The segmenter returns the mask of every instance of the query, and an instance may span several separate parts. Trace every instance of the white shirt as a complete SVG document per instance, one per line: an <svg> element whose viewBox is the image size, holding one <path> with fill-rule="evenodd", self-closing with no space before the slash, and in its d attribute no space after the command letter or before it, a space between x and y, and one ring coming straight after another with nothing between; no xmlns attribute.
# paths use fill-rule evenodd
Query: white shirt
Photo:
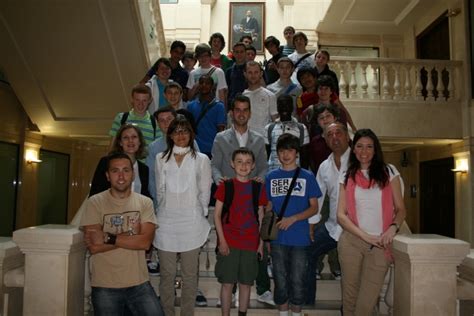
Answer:
<svg viewBox="0 0 474 316"><path fill-rule="evenodd" d="M236 130L235 129L233 125L232 128L233 129L237 139L239 143L239 147L246 147L247 141L248 141L248 137L249 133L248 134L249 129L247 127L247 130L243 133L242 134Z"/></svg>
<svg viewBox="0 0 474 316"><path fill-rule="evenodd" d="M276 97L274 93L263 87L259 87L259 88L255 90L251 90L247 89L242 94L250 98L251 104L251 116L248 124L251 129L265 137L265 126L272 121L272 116L278 114L277 110Z"/></svg>
<svg viewBox="0 0 474 316"><path fill-rule="evenodd" d="M298 84L297 75L298 70L302 68L313 68L315 67L314 54L311 54L300 62L294 70L292 75L291 78L294 83ZM299 54L296 50L287 57L292 60L295 65L300 59L302 57L308 53L310 52L300 53Z"/></svg>
<svg viewBox="0 0 474 316"><path fill-rule="evenodd" d="M380 236L383 232L383 221L382 198L382 190L376 185L368 189L364 189L358 186L355 189L355 202L356 214L359 228L371 235ZM389 181L391 182L395 177L400 175L397 169L392 164L387 164L389 172ZM344 183L345 171L341 176L339 180L340 183ZM363 175L368 179L368 170L362 170ZM403 191L403 185L401 187Z"/></svg>
<svg viewBox="0 0 474 316"><path fill-rule="evenodd" d="M321 217L320 213L323 205L326 192L329 197L329 217L325 224L329 234L337 242L342 232L342 227L337 222L337 211L340 185L339 181L341 174L345 174L348 166L348 161L351 149L348 147L340 159L341 163L340 169L338 169L334 158L334 153L331 153L329 157L320 164L317 174L316 179L323 195L318 200L318 205L319 209L317 214L312 217L308 220L311 225L320 221Z"/></svg>
<svg viewBox="0 0 474 316"><path fill-rule="evenodd" d="M157 216L158 226L153 243L155 247L161 250L173 252L182 252L192 250L201 247L207 239L210 230L210 226L206 218L208 211L211 183L211 168L209 158L201 153L196 153L195 160L189 152L178 167L173 154L167 162L165 157L157 156L155 172L157 181Z"/></svg>
<svg viewBox="0 0 474 316"><path fill-rule="evenodd" d="M197 82L199 82L199 78L204 75L208 74L211 69L215 68L215 69L211 76L216 86L216 92L220 91L222 89L227 89L227 85L225 77L223 70L217 67L212 66L209 68L205 68L199 67L195 69L190 72L186 86L188 89L192 89ZM218 93L216 93L216 98L218 99L219 97ZM225 101L223 100L218 100L220 101Z"/></svg>
<svg viewBox="0 0 474 316"><path fill-rule="evenodd" d="M138 162L136 160L133 165L133 169L135 177L132 183L132 188L133 192L140 193L141 195L141 188L142 186L139 174Z"/></svg>

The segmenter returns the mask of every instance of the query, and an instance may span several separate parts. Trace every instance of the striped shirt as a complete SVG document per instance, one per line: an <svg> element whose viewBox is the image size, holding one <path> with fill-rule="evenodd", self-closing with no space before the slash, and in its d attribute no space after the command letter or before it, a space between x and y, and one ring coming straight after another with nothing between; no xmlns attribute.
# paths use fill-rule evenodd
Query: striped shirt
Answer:
<svg viewBox="0 0 474 316"><path fill-rule="evenodd" d="M126 123L135 125L139 127L142 132L146 145L149 145L155 139L159 138L162 134L161 130L157 126L155 138L154 135L153 126L151 122L150 114L147 111L144 116L140 117L134 114L133 108L129 113ZM116 115L113 122L112 127L109 132L109 136L115 137L117 133L121 126L121 119L122 121L123 112L121 112Z"/></svg>
<svg viewBox="0 0 474 316"><path fill-rule="evenodd" d="M293 117L292 121L287 121L283 122L279 121L279 119L275 122L268 124L265 128L265 144L270 146L271 151L268 162L268 171L274 170L281 166L276 148L277 141L280 136L285 133L291 134L295 136L299 139L303 141L300 145L301 146L309 144L310 141L308 132L306 126L303 124L298 122ZM268 134L269 130L271 124L274 124L273 131L272 129L270 138ZM300 165L299 157L296 165ZM304 135L301 135L301 130L303 130Z"/></svg>

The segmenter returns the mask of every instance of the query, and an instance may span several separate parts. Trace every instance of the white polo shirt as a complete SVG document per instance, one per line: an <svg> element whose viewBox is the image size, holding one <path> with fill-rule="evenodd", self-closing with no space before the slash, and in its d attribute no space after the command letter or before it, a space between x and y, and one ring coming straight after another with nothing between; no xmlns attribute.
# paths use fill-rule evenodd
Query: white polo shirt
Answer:
<svg viewBox="0 0 474 316"><path fill-rule="evenodd" d="M243 95L249 97L251 104L251 116L248 124L251 129L265 137L265 126L272 121L271 117L278 114L277 110L276 97L274 93L263 87L261 87L252 91L248 89L244 90Z"/></svg>
<svg viewBox="0 0 474 316"><path fill-rule="evenodd" d="M331 153L327 159L320 164L316 178L317 182L321 189L322 195L318 200L318 204L319 210L317 214L308 219L309 223L312 224L319 222L321 217L320 214L326 193L329 195L329 216L325 224L329 234L337 242L342 232L342 227L337 222L337 213L339 194L339 189L340 185L339 181L341 174L345 174L348 166L348 161L350 153L350 148L349 146L341 157L341 166L338 170L334 158L334 153Z"/></svg>

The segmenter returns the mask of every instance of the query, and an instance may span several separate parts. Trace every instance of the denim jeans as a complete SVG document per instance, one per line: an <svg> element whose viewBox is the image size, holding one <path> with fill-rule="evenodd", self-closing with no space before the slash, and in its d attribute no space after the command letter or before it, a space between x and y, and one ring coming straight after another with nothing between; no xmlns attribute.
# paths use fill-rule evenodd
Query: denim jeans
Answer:
<svg viewBox="0 0 474 316"><path fill-rule="evenodd" d="M309 254L308 272L306 277L307 283L307 287L305 305L315 305L316 289L316 275L317 261L319 256L328 252L333 249L337 248L337 242L329 234L325 225L323 224L317 226L314 233L314 241L310 247Z"/></svg>
<svg viewBox="0 0 474 316"><path fill-rule="evenodd" d="M291 246L275 244L271 244L271 254L273 266L273 274L275 286L274 295L274 300L277 305L282 305L288 302L290 305L297 306L302 306L305 302L306 283L305 279L307 275L308 256L309 246Z"/></svg>
<svg viewBox="0 0 474 316"><path fill-rule="evenodd" d="M119 316L124 315L127 308L131 314L136 316L141 315L160 316L164 316L159 300L149 281L148 281L139 285L125 288L114 288L92 287L92 302L95 316Z"/></svg>

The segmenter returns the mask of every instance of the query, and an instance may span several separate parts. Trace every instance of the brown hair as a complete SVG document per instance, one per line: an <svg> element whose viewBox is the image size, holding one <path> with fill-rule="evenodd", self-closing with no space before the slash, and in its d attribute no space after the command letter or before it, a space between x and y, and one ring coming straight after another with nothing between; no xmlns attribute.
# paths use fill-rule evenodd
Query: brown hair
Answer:
<svg viewBox="0 0 474 316"><path fill-rule="evenodd" d="M147 153L145 145L146 146L144 138L140 128L132 124L123 124L117 132L113 142L112 147L109 153L120 152L124 152L122 146L120 145L121 139L123 132L129 129L134 129L137 133L139 138L140 144L135 156L136 159L141 159L145 158Z"/></svg>

